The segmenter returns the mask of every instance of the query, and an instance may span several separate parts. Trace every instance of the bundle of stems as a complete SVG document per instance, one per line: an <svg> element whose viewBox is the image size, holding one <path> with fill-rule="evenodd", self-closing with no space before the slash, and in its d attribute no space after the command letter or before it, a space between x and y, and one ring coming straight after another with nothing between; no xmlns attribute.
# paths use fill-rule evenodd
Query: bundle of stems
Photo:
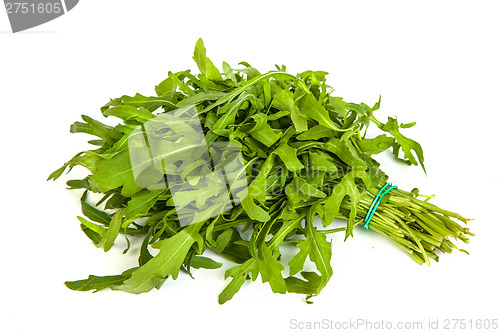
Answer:
<svg viewBox="0 0 500 333"><path fill-rule="evenodd" d="M421 195L415 189L411 192L395 189L388 194L374 214L367 228L387 237L410 254L412 258L420 264L425 263L430 266L430 259L439 261L439 253L451 253L453 249L466 253L468 252L457 247L450 239L459 240L467 244L469 240L468 236L475 236L470 230L457 221L465 223L472 220L465 218L459 214L443 209L428 202L433 196ZM368 189L358 206L358 212L356 225L366 225L365 219L372 203L382 187ZM350 206L345 202L341 207L349 213ZM342 214L337 217L346 218L347 214Z"/></svg>

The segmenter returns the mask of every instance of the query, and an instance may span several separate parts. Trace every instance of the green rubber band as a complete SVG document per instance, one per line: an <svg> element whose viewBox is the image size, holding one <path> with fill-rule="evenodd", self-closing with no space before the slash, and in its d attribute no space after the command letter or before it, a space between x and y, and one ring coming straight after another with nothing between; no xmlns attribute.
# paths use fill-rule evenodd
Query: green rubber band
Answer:
<svg viewBox="0 0 500 333"><path fill-rule="evenodd" d="M391 185L388 183L387 182L384 186L378 193L374 199L367 213L367 216L365 217L365 221L366 223L366 218L369 216L377 202L380 196L385 189Z"/></svg>
<svg viewBox="0 0 500 333"><path fill-rule="evenodd" d="M383 188L379 191L372 203L372 204L369 209L365 218L365 222L364 227L366 230L370 230L369 225L370 222L376 210L380 204L383 198L387 193L393 189L397 189L399 187L395 186L391 186L391 184L387 183L386 183Z"/></svg>

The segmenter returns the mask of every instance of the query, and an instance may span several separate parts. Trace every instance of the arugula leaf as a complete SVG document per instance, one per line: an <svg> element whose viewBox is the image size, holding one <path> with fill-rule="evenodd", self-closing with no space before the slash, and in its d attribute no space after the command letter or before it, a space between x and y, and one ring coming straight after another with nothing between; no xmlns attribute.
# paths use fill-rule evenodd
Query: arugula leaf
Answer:
<svg viewBox="0 0 500 333"><path fill-rule="evenodd" d="M259 271L262 278L262 282L268 282L270 285L274 293L280 293L285 294L287 289L285 281L281 273L285 268L272 254L268 247L264 245L264 246L260 248L259 253L260 257L258 263Z"/></svg>
<svg viewBox="0 0 500 333"><path fill-rule="evenodd" d="M102 159L96 162L96 172L90 177L102 193L122 187L121 193L125 196L130 197L141 190L143 189L138 186L134 177L130 160L129 150L125 150L110 159Z"/></svg>
<svg viewBox="0 0 500 333"><path fill-rule="evenodd" d="M424 158L422 149L421 145L417 142L402 135L399 130L400 127L405 128L411 127L413 125L398 126L398 121L394 118L390 117L385 125L375 120L379 128L384 131L389 133L396 139L396 143L394 145L394 154L397 159L398 157L398 152L400 147L403 150L405 159L414 166L420 164L425 173ZM412 153L413 150L415 152L416 156Z"/></svg>
<svg viewBox="0 0 500 333"><path fill-rule="evenodd" d="M285 165L288 170L292 172L296 172L304 168L304 166L297 157L297 150L284 143L279 146L274 152L278 155Z"/></svg>
<svg viewBox="0 0 500 333"><path fill-rule="evenodd" d="M202 74L206 75L209 80L218 81L222 81L222 78L218 69L214 66L212 62L206 55L206 49L204 45L203 41L200 37L197 42L195 48L194 56L193 57L199 69Z"/></svg>
<svg viewBox="0 0 500 333"><path fill-rule="evenodd" d="M305 232L306 239L301 242L297 245L300 250L289 262L290 270L290 276L295 275L303 269L304 263L306 258L309 257L311 261L315 263L317 269L321 274L321 283L317 283L317 289L309 294L317 295L324 287L332 276L333 272L330 263L332 252L331 243L326 240L326 235L322 233L319 233L313 225L314 215L317 207L311 207L308 214ZM295 282L288 282L288 284L301 282L291 280Z"/></svg>
<svg viewBox="0 0 500 333"><path fill-rule="evenodd" d="M138 121L143 122L153 119L155 117L150 111L143 107L136 108L136 107L129 105L121 105L115 106L110 108L103 111L103 116L113 116L124 120L128 120L132 118Z"/></svg>
<svg viewBox="0 0 500 333"><path fill-rule="evenodd" d="M165 240L159 241L152 246L160 250L159 254L142 266L133 272L130 278L124 281L123 285L112 287L114 289L136 294L147 292L156 287L156 281L159 279L164 279L170 276L175 280L187 254L191 247L195 242L200 237L198 233L203 223L198 223L190 225L175 235Z"/></svg>
<svg viewBox="0 0 500 333"><path fill-rule="evenodd" d="M302 202L307 202L311 200L311 198L325 198L326 194L325 193L309 183L301 177L295 176L293 180L289 183L285 189L285 193L290 205L294 206Z"/></svg>
<svg viewBox="0 0 500 333"><path fill-rule="evenodd" d="M107 213L99 210L93 206L87 203L86 199L87 197L88 191L89 190L85 191L80 200L82 211L83 214L91 220L99 223L106 226L109 225L111 219Z"/></svg>
<svg viewBox="0 0 500 333"><path fill-rule="evenodd" d="M355 148L350 141L337 139L334 138L328 141L324 146L325 150L333 153L349 166L351 166L355 168L366 169L367 165L365 161L361 158Z"/></svg>
<svg viewBox="0 0 500 333"><path fill-rule="evenodd" d="M114 106L118 106L127 105L132 106L136 108L142 107L152 112L156 110L161 107L169 110L173 110L177 108L176 104L167 96L159 96L161 97L154 96L148 97L138 93L133 96L129 96L125 95L119 98L112 99L100 109L103 114L109 109Z"/></svg>
<svg viewBox="0 0 500 333"><path fill-rule="evenodd" d="M222 267L222 263L217 262L211 259L211 258L200 256L194 255L190 263L191 267L197 269L203 268L206 269L217 269Z"/></svg>
<svg viewBox="0 0 500 333"><path fill-rule="evenodd" d="M249 217L256 220L264 222L268 221L270 218L269 214L263 209L255 204L254 199L261 202L265 201L266 186L267 182L267 177L271 170L274 163L274 155L270 155L266 160L262 166L258 174L249 186L245 197L243 199L240 195L241 204L243 208Z"/></svg>
<svg viewBox="0 0 500 333"><path fill-rule="evenodd" d="M219 304L223 304L228 301L232 299L234 295L238 292L247 278L248 274L255 269L257 263L255 258L251 258L241 265L237 266L227 270L225 274L225 279L232 277L231 281L220 294L218 300Z"/></svg>
<svg viewBox="0 0 500 333"><path fill-rule="evenodd" d="M325 202L324 208L325 210L325 217L323 220L323 224L325 227L329 225L339 213L340 207L345 196L349 196L350 202L350 212L346 234L346 238L351 235L354 227L354 221L356 217L358 206L362 199L364 192L360 192L359 188L355 181L356 178L360 178L368 188L371 184L371 180L368 174L363 170L353 170L346 174L335 188L329 198Z"/></svg>
<svg viewBox="0 0 500 333"><path fill-rule="evenodd" d="M89 278L84 280L72 281L65 282L65 285L69 288L76 291L89 291L93 290L95 292L108 288L114 287L122 284L127 278L123 275L105 276L103 277L99 276L89 275Z"/></svg>
<svg viewBox="0 0 500 333"><path fill-rule="evenodd" d="M143 190L134 195L128 203L124 211L125 218L128 220L132 220L138 217L144 216L149 212L152 207L158 200L161 195L166 192L162 190Z"/></svg>
<svg viewBox="0 0 500 333"><path fill-rule="evenodd" d="M301 114L294 100L293 95L290 91L286 90L282 90L275 94L273 100L272 105L278 109L281 110L290 112L291 120L294 126L297 133L303 132L308 130L307 117Z"/></svg>
<svg viewBox="0 0 500 333"><path fill-rule="evenodd" d="M395 142L395 138L388 137L385 135L380 135L372 139L365 139L359 140L357 144L363 152L369 155L378 154L384 151L393 146Z"/></svg>
<svg viewBox="0 0 500 333"><path fill-rule="evenodd" d="M299 140L318 140L324 138L335 138L335 132L331 129L321 125L317 125L306 131L307 132L302 133L296 137Z"/></svg>
<svg viewBox="0 0 500 333"><path fill-rule="evenodd" d="M311 93L306 93L296 102L299 108L301 113L318 122L318 124L330 129L338 131L345 131L336 125L332 120L328 112L321 103L317 101L315 97Z"/></svg>
<svg viewBox="0 0 500 333"><path fill-rule="evenodd" d="M320 276L314 272L310 272L302 271L301 274L306 280L306 281L293 276L290 276L285 279L287 288L287 292L303 294L310 295L316 295L321 288L322 280L321 276Z"/></svg>
<svg viewBox="0 0 500 333"><path fill-rule="evenodd" d="M119 209L113 216L109 225L109 230L108 228L104 234L103 232L101 243L105 252L109 251L110 249L113 245L115 240L119 233L120 229L122 225L122 220L124 213L124 209Z"/></svg>
<svg viewBox="0 0 500 333"><path fill-rule="evenodd" d="M267 122L267 116L261 113L252 116L256 123L254 127L248 133L257 140L262 143L268 147L272 146L275 142L279 140L282 135L274 132Z"/></svg>

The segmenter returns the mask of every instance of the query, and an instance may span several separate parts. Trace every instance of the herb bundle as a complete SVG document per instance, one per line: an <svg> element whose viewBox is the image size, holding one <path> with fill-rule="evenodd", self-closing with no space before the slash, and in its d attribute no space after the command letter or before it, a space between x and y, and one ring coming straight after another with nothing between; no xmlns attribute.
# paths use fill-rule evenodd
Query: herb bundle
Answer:
<svg viewBox="0 0 500 333"><path fill-rule="evenodd" d="M117 275L103 277L90 275L88 279L65 283L69 288L82 291L110 289L142 294L160 286L170 277L175 280L181 270L191 275L193 269L218 269L222 264L202 255L209 250L237 263L224 274L230 281L218 298L221 304L231 299L246 280L260 277L276 293L294 292L307 295L307 299L320 293L334 273L330 264L332 249L326 234L345 231L345 238L352 236L355 226L362 224L375 198L388 179L373 156L391 148L396 159L411 165L420 165L425 171L423 153L420 144L402 134L400 130L416 124L401 124L393 117L384 123L373 117L380 104L380 100L371 107L363 103L349 103L333 95L333 89L326 84L326 71L308 71L295 75L288 74L284 65L264 74L243 61L241 69L234 69L224 62L222 74L207 56L201 38L195 46L194 58L200 73L195 75L189 70L173 73L156 87L156 96L123 96L112 100L100 109L104 117L112 116L122 119L114 128L85 115L71 126L71 133L85 133L95 136L89 143L98 147L77 154L48 178L55 180L67 169L83 165L90 173L86 178L66 182L70 189L83 189L81 228L95 245L109 251L119 234L126 238L129 249L131 239L142 240L137 266ZM145 188L138 185L131 162L129 139L134 130L162 115L186 107L195 108L207 145L228 141L241 151L244 175L248 187L240 197L241 203L228 210L186 226L182 225L170 188ZM370 230L386 236L420 264L439 260L439 254L458 249L453 239L468 243L469 229L464 226L468 219L429 203L430 196L419 195L417 188L410 192L396 189L384 196L369 225ZM195 186L184 198L182 205L196 209L214 200L214 192L197 190ZM195 180L204 166L176 164L180 181L196 184ZM282 262L280 252L291 246L298 246L299 252L287 263ZM371 123L377 126L382 134L373 138L366 138L366 130ZM159 183L167 184L164 168L156 168ZM95 205L86 200L90 191L101 197ZM304 271L306 259L314 263L317 271ZM347 223L332 227L336 218L345 219ZM184 139L171 134L172 143ZM222 151L219 164L227 158ZM323 228L313 222L320 218ZM154 257L151 249L159 250Z"/></svg>

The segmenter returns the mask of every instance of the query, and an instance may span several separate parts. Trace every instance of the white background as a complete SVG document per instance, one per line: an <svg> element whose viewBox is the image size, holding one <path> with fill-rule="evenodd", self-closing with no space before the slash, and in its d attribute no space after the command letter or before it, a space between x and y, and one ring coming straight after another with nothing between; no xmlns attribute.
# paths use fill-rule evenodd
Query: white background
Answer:
<svg viewBox="0 0 500 333"><path fill-rule="evenodd" d="M374 321L422 321L425 329L429 319L492 319L500 320L498 176L500 101L500 1L248 1L85 1L61 18L22 33L11 34L6 13L0 13L1 206L0 271L0 332L170 332L174 330L236 332L289 332L292 318L302 322L326 319L342 322L360 318ZM357 229L355 237L344 244L341 235L333 237L333 278L312 305L306 305L300 294L274 295L267 284L247 282L234 299L220 307L216 298L226 284L222 273L232 264L224 262L224 270L195 272L195 281L183 274L175 281L167 280L162 290L136 296L119 292L81 293L68 290L62 282L97 275L116 274L136 264L136 255L121 256L122 243L106 254L93 246L79 228L79 194L65 191L65 181L82 174L78 172L54 182L44 182L49 174L86 146L87 135L70 135L68 126L84 113L101 120L99 107L113 97L134 93L153 94L155 85L165 78L168 72L196 68L191 56L198 36L204 39L208 55L219 68L223 60L235 66L243 60L264 71L274 69L274 64L285 64L292 73L311 69L329 71L329 82L346 101L374 103L382 93L382 106L377 118L397 115L401 122L417 121L417 126L405 132L423 144L428 176L416 167L403 167L392 163L388 156L381 156L383 168L401 188L419 187L423 193L439 194L433 203L475 219L469 225L476 235L466 247L471 256L459 252L444 256L430 268L415 264L410 257L376 234Z"/></svg>

